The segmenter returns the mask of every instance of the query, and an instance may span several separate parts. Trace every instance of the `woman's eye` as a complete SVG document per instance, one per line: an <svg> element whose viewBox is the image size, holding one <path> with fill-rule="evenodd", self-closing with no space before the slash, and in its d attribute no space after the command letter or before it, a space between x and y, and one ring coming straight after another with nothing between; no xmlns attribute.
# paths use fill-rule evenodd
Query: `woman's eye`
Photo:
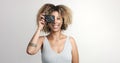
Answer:
<svg viewBox="0 0 120 63"><path fill-rule="evenodd" d="M60 20L60 18L57 18L57 20Z"/></svg>

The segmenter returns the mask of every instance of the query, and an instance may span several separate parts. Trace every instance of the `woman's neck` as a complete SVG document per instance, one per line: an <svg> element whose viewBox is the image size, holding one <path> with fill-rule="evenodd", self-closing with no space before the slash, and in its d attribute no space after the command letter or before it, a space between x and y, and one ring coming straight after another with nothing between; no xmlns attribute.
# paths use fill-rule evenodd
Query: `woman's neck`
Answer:
<svg viewBox="0 0 120 63"><path fill-rule="evenodd" d="M61 31L57 31L59 32L51 32L48 36L49 38L55 40L59 40L63 35Z"/></svg>

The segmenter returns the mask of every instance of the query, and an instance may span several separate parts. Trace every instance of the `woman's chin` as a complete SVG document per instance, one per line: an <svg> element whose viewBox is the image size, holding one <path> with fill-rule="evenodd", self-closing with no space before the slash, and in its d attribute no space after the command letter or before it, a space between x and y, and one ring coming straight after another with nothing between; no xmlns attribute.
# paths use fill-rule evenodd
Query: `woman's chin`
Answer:
<svg viewBox="0 0 120 63"><path fill-rule="evenodd" d="M61 30L59 29L52 29L53 32L59 32Z"/></svg>

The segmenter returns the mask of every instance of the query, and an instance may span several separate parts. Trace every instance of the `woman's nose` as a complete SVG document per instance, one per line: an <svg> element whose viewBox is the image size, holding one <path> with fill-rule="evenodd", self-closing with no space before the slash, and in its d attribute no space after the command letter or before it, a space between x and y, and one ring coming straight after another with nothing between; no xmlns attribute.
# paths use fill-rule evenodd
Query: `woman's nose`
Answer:
<svg viewBox="0 0 120 63"><path fill-rule="evenodd" d="M57 18L56 20L55 18L53 23L56 23L57 22Z"/></svg>

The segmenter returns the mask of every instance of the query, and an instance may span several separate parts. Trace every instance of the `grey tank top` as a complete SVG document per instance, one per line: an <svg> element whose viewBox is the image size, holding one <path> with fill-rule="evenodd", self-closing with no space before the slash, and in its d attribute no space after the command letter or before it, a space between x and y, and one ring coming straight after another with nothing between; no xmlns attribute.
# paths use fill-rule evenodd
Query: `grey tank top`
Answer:
<svg viewBox="0 0 120 63"><path fill-rule="evenodd" d="M46 36L45 39L43 43L43 47L41 51L42 61L42 63L72 63L72 56L71 51L72 53L72 48L68 35L66 41L64 45L64 50L63 48L62 52L58 53L54 51L53 51L47 38Z"/></svg>

